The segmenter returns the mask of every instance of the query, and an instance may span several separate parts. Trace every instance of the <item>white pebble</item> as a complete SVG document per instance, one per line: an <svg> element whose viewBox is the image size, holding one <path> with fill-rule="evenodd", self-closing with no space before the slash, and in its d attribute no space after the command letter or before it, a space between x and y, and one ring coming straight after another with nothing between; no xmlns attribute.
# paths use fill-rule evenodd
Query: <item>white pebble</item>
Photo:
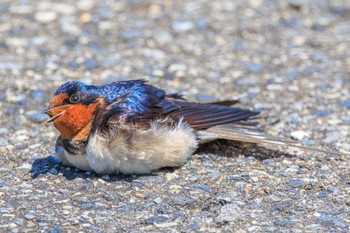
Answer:
<svg viewBox="0 0 350 233"><path fill-rule="evenodd" d="M40 11L42 12L37 12L35 15L35 16L36 21L43 23L49 23L55 21L57 17L57 13L53 11Z"/></svg>
<svg viewBox="0 0 350 233"><path fill-rule="evenodd" d="M303 131L293 131L291 134L291 136L292 138L300 141L304 139L304 138L309 136L309 134L307 132Z"/></svg>

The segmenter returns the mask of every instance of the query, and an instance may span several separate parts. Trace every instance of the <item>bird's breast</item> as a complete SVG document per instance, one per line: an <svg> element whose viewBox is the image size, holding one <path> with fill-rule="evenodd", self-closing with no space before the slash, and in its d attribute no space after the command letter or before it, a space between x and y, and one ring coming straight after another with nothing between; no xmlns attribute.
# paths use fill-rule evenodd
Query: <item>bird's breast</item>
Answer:
<svg viewBox="0 0 350 233"><path fill-rule="evenodd" d="M113 130L106 134L95 133L91 135L85 149L86 154L82 155L73 155L65 153L64 158L60 160L66 159L70 164L66 165L74 166L84 170L92 170L101 174L116 174L120 173L127 174L145 174L163 167L168 167L179 166L186 162L195 150L198 144L195 132L187 124L181 123L174 127L164 126L157 123L152 123L149 130L129 131Z"/></svg>
<svg viewBox="0 0 350 233"><path fill-rule="evenodd" d="M88 171L93 171L93 170L89 164L85 152L83 155L82 153L74 154L71 153L62 146L58 147L60 148L56 148L56 158L60 161L61 161L63 165L69 166L71 167L75 167L81 170Z"/></svg>

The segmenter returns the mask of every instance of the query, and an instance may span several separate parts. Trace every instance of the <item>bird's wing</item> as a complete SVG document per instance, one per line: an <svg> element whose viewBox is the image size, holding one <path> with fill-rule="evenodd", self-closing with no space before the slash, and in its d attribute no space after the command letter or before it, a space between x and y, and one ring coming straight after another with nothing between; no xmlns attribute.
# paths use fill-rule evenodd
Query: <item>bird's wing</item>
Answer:
<svg viewBox="0 0 350 233"><path fill-rule="evenodd" d="M180 107L169 114L178 118L182 118L189 123L192 128L199 129L205 129L213 126L231 123L242 124L253 124L245 121L251 117L258 114L258 112L243 109L229 106L225 106L229 103L229 101L221 102L214 104L204 104L180 101L174 101L173 103Z"/></svg>
<svg viewBox="0 0 350 233"><path fill-rule="evenodd" d="M217 125L225 124L234 122L238 124L247 120L252 116L258 114L257 112L231 107L226 105L238 103L235 101L224 101L207 104L188 102L180 96L173 94L165 96L165 92L152 86L146 84L142 84L132 90L127 94L108 106L104 115L106 125L112 125L125 128L146 129L149 127L151 122L156 120L164 124L173 124L177 122L181 119L185 120L192 128L199 129L205 129Z"/></svg>
<svg viewBox="0 0 350 233"><path fill-rule="evenodd" d="M113 103L109 103L102 115L98 119L101 126L113 126L127 128L145 128L149 127L149 122L160 117L164 111L163 107L158 104L164 99L166 95L164 91L143 82L140 82L130 88L124 95L120 96Z"/></svg>

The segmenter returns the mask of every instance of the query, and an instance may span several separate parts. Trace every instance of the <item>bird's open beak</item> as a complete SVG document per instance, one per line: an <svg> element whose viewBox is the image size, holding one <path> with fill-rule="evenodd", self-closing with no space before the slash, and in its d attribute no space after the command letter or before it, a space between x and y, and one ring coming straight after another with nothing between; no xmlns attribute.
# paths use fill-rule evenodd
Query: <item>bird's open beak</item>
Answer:
<svg viewBox="0 0 350 233"><path fill-rule="evenodd" d="M68 109L72 107L71 103L66 105L59 106L57 107L49 108L43 111L43 113L48 115L52 118L50 118L45 122L48 123L49 123L53 121L59 117L61 115Z"/></svg>

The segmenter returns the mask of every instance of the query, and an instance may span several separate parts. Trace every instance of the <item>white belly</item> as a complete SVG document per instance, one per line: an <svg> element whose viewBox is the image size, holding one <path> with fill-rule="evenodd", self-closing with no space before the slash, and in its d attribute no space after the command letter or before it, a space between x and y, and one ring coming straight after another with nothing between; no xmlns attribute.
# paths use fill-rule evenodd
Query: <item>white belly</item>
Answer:
<svg viewBox="0 0 350 233"><path fill-rule="evenodd" d="M128 174L144 174L163 167L171 167L181 165L187 161L197 147L198 143L195 134L192 129L182 122L177 126L172 128L153 123L148 131L137 131L128 135L119 131L107 138L97 134L91 136L86 148L86 155L70 155L65 151L66 160L68 161L67 165L71 165L83 170L91 170L101 174L115 174L119 173Z"/></svg>

